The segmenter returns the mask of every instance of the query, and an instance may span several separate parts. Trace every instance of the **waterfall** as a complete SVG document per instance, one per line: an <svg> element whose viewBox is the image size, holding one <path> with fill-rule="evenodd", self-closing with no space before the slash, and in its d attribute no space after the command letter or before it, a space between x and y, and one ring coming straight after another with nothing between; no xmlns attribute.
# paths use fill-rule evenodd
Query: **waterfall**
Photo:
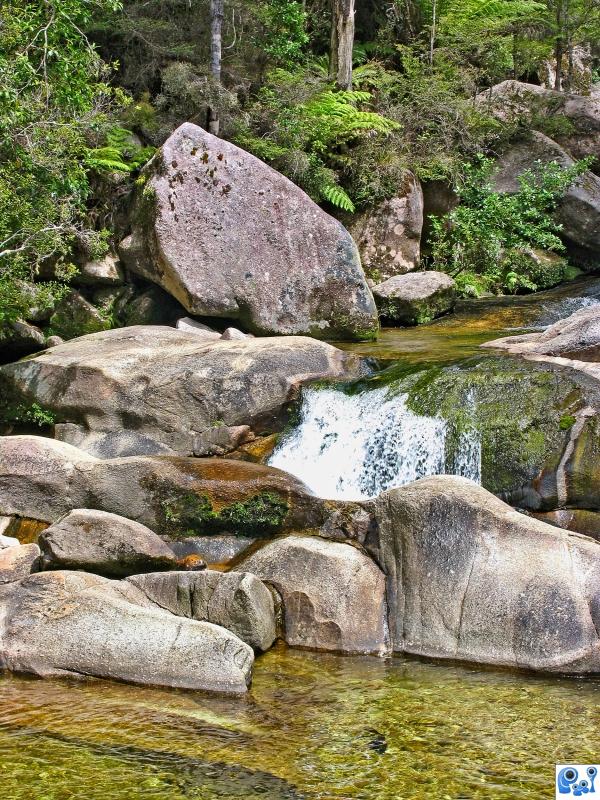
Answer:
<svg viewBox="0 0 600 800"><path fill-rule="evenodd" d="M461 475L480 482L481 468L481 445L474 425L467 425L456 438L457 444L449 458L447 444L451 431L447 421L440 417L419 416L407 407L407 394L393 394L386 386L349 395L338 388L309 388L304 391L299 426L282 439L268 463L299 478L320 497L355 500L371 498L388 489L400 486L428 475L445 473ZM466 408L474 407L474 395L469 391L466 401Z"/></svg>

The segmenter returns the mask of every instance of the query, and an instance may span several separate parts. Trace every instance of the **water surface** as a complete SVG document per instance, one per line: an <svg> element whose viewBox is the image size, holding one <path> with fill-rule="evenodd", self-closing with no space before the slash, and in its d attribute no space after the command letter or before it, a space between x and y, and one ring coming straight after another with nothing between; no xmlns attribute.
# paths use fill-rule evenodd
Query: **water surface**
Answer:
<svg viewBox="0 0 600 800"><path fill-rule="evenodd" d="M294 651L280 646L257 660L252 691L246 698L228 698L99 682L45 681L7 675L0 678L0 768L3 796L12 800L127 800L144 797L165 800L236 798L278 798L396 800L480 798L537 800L552 796L554 762L597 763L600 739L600 681L534 677L398 658L350 657Z"/></svg>

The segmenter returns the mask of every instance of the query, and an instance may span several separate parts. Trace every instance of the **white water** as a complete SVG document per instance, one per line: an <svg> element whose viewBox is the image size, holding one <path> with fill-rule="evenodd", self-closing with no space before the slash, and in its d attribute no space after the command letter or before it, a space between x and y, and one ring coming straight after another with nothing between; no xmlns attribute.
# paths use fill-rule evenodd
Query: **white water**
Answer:
<svg viewBox="0 0 600 800"><path fill-rule="evenodd" d="M304 390L300 425L282 441L272 455L269 464L289 472L300 479L319 496L324 498L358 500L373 497L388 489L400 486L428 475L445 473L461 475L480 482L481 472L481 444L474 428L461 433L452 463L447 465L446 442L449 432L447 422L439 417L420 416L407 409L407 395L391 396L387 388L381 388L350 396L337 389L309 389ZM473 405L474 398L469 394L466 399L467 408Z"/></svg>

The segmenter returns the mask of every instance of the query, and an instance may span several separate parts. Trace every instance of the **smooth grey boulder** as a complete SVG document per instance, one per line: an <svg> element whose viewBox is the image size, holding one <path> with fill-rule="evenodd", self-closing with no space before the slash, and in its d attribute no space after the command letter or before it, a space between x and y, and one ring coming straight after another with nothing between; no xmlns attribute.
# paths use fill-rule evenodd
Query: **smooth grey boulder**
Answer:
<svg viewBox="0 0 600 800"><path fill-rule="evenodd" d="M456 286L454 280L446 274L438 271L421 271L392 277L372 289L383 320L394 324L407 325L415 325L427 323L453 309L456 302Z"/></svg>
<svg viewBox="0 0 600 800"><path fill-rule="evenodd" d="M424 656L554 672L575 673L600 673L600 544L587 537L563 531L515 511L482 488L465 478L438 475L380 495L371 505L378 520L377 532L368 547L387 575L390 628L394 650Z"/></svg>
<svg viewBox="0 0 600 800"><path fill-rule="evenodd" d="M89 495L82 469L85 464L93 464L98 460L68 444L43 437L29 436L0 436L0 513L6 516L28 517L49 522L56 521L73 509L85 507Z"/></svg>
<svg viewBox="0 0 600 800"><path fill-rule="evenodd" d="M26 544L22 545L18 543L15 545L0 548L0 585L13 582L21 579L38 569L39 564L40 550L36 544Z"/></svg>
<svg viewBox="0 0 600 800"><path fill-rule="evenodd" d="M3 361L20 358L24 356L37 352L45 348L45 340L44 335L38 327L28 322L19 320L4 326L4 330L0 334L0 349Z"/></svg>
<svg viewBox="0 0 600 800"><path fill-rule="evenodd" d="M161 535L172 537L226 533L257 538L266 538L292 530L319 529L324 525L338 536L349 537L355 524L362 524L358 504L343 503L344 514L341 519L337 503L314 497L304 484L281 470L250 462L212 458L135 457L104 460L96 459L69 445L42 437L28 436L0 436L0 514L56 522L73 509L95 508L135 520Z"/></svg>
<svg viewBox="0 0 600 800"><path fill-rule="evenodd" d="M588 170L568 188L556 211L556 218L562 227L562 235L579 247L594 251L600 248L600 178ZM492 176L492 183L497 192L515 194L520 188L518 177L527 170L534 169L536 161L545 164L555 162L565 168L573 165L574 160L561 146L542 133L533 131L529 137L511 145L498 159L495 172Z"/></svg>
<svg viewBox="0 0 600 800"><path fill-rule="evenodd" d="M112 577L123 577L144 572L155 572L177 568L177 558L171 548L156 534L144 525L121 516L103 511L86 509L76 509L48 528L40 535L38 543L42 553L43 569L62 569L83 570Z"/></svg>
<svg viewBox="0 0 600 800"><path fill-rule="evenodd" d="M486 343L485 347L504 349L513 354L556 357L586 362L600 362L600 303L579 309L571 315L547 327L544 331L499 339Z"/></svg>
<svg viewBox="0 0 600 800"><path fill-rule="evenodd" d="M163 573L138 575L128 579L145 594L151 602L179 616L210 622L228 629L255 650L267 651L276 639L276 624L274 598L269 589L253 574L242 572L221 573L213 570L191 573Z"/></svg>
<svg viewBox="0 0 600 800"><path fill-rule="evenodd" d="M424 203L423 192L419 180L407 170L396 188L395 196L366 211L354 215L347 227L358 245L365 274L379 283L393 276L406 273L418 268L420 260L420 247L424 216Z"/></svg>
<svg viewBox="0 0 600 800"><path fill-rule="evenodd" d="M193 315L239 319L247 329L260 334L306 334L319 338L374 338L378 328L376 309L363 272L356 246L348 232L288 179L236 145L213 136L196 125L185 122L169 138L144 169L145 184L134 206L132 232L119 246L120 257L130 269L165 288Z"/></svg>
<svg viewBox="0 0 600 800"><path fill-rule="evenodd" d="M35 402L59 415L56 437L102 458L157 453L193 455L199 438L214 433L216 428L247 425L258 431L284 426L287 420L286 408L296 397L302 384L313 380L351 378L361 374L361 358L307 337L250 338L237 341L205 341L195 333L158 326L144 326L112 330L72 340L31 359L0 367L0 394L26 404Z"/></svg>
<svg viewBox="0 0 600 800"><path fill-rule="evenodd" d="M221 339L221 334L202 323L189 317L183 317L178 319L175 327L179 330L189 333L193 333L205 339L215 341Z"/></svg>
<svg viewBox="0 0 600 800"><path fill-rule="evenodd" d="M115 581L81 572L56 571L39 573L0 589L0 668L48 677L62 676L110 678L140 684L234 693L245 692L250 682L253 650L232 633L219 626L176 616L153 605L139 589L127 582Z"/></svg>
<svg viewBox="0 0 600 800"><path fill-rule="evenodd" d="M253 573L266 582L274 586L282 598L284 613L285 640L289 645L350 653L371 653L384 654L390 651L386 617L385 576L372 560L352 545L311 537L290 536L272 542L242 561L238 569Z"/></svg>
<svg viewBox="0 0 600 800"><path fill-rule="evenodd" d="M81 267L75 279L77 283L86 285L109 286L121 285L124 281L124 275L117 256L111 253L109 253L102 258L97 260L85 262Z"/></svg>

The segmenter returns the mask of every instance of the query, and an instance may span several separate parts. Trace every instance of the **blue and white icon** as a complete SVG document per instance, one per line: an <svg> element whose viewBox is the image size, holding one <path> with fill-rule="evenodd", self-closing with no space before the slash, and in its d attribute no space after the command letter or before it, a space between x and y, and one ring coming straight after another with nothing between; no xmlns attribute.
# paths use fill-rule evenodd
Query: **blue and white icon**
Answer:
<svg viewBox="0 0 600 800"><path fill-rule="evenodd" d="M556 792L555 797L558 799L565 797L579 797L583 798L589 795L600 795L600 781L597 781L600 765L562 764L556 766ZM596 785L598 782L598 791L596 791Z"/></svg>

